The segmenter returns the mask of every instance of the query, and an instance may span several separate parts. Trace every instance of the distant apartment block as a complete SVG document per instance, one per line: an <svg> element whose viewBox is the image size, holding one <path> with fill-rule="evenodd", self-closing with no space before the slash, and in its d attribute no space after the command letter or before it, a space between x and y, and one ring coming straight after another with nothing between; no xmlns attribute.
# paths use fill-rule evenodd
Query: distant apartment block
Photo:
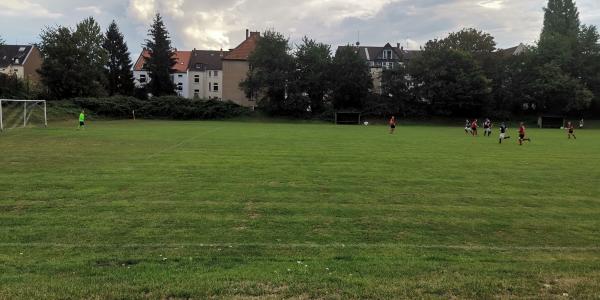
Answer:
<svg viewBox="0 0 600 300"><path fill-rule="evenodd" d="M382 91L382 75L384 70L392 69L399 65L407 64L410 60L414 59L422 51L418 50L406 50L398 44L394 48L389 42L382 47L380 46L342 46L338 48L351 47L355 48L355 50L365 61L368 65L373 79L373 91L380 94Z"/></svg>
<svg viewBox="0 0 600 300"><path fill-rule="evenodd" d="M198 50L195 49L191 51L175 51L174 57L177 63L172 67L171 79L175 86L175 92L178 96L190 99L196 98L205 99L222 99L222 66L221 61L226 52L220 51ZM146 62L150 54L148 50L144 49L137 60L134 66L134 80L136 87L142 87L148 84L151 80L151 74L147 71Z"/></svg>
<svg viewBox="0 0 600 300"><path fill-rule="evenodd" d="M222 64L223 68L223 100L230 100L240 105L248 107L253 107L257 106L255 97L251 95L247 95L239 86L241 82L245 80L250 67L248 60L249 56L255 49L260 38L260 33L246 30L246 39L239 45L235 48L230 50L228 54L224 56Z"/></svg>

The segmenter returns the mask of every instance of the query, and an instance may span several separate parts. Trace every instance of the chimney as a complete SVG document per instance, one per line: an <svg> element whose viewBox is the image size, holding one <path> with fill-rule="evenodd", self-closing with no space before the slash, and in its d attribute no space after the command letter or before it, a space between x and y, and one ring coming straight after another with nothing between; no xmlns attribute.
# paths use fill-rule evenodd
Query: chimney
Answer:
<svg viewBox="0 0 600 300"><path fill-rule="evenodd" d="M220 57L223 57L224 56L223 49L222 47L220 50Z"/></svg>
<svg viewBox="0 0 600 300"><path fill-rule="evenodd" d="M196 48L193 48L193 52L192 50L193 56L197 56Z"/></svg>
<svg viewBox="0 0 600 300"><path fill-rule="evenodd" d="M401 48L400 43L397 43L397 48L400 49Z"/></svg>
<svg viewBox="0 0 600 300"><path fill-rule="evenodd" d="M246 39L250 38L249 37L249 29L246 29Z"/></svg>

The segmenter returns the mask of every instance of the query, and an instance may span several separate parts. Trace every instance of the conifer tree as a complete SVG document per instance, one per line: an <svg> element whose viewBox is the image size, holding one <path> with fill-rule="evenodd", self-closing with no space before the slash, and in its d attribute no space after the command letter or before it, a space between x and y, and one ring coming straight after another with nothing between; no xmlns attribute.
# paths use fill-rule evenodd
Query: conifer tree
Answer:
<svg viewBox="0 0 600 300"><path fill-rule="evenodd" d="M110 96L117 94L122 95L133 95L134 86L131 60L127 45L124 41L124 37L114 20L110 25L106 33L106 37L103 46L108 54L108 59L105 67L107 80L107 90Z"/></svg>
<svg viewBox="0 0 600 300"><path fill-rule="evenodd" d="M172 68L176 64L175 53L171 45L170 37L162 18L160 14L156 14L148 34L148 38L145 42L145 46L149 52L149 57L146 62L146 67L150 75L149 90L154 96L171 95L175 94L175 87L171 79Z"/></svg>

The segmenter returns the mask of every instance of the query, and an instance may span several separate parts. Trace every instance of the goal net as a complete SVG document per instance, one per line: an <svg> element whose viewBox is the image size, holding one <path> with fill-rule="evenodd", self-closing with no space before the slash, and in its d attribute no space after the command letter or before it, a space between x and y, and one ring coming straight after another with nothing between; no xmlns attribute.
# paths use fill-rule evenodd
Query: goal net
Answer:
<svg viewBox="0 0 600 300"><path fill-rule="evenodd" d="M361 113L355 112L336 112L335 115L335 124L339 124L354 125L361 124Z"/></svg>
<svg viewBox="0 0 600 300"><path fill-rule="evenodd" d="M19 127L32 127L36 126L38 127L47 126L47 119L46 100L26 100L4 99L0 99L0 130L2 131Z"/></svg>

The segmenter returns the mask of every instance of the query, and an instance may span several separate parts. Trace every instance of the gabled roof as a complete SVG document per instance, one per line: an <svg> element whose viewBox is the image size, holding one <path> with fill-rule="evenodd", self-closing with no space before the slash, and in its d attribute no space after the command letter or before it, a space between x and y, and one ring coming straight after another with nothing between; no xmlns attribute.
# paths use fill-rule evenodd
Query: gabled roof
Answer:
<svg viewBox="0 0 600 300"><path fill-rule="evenodd" d="M176 63L172 68L175 72L180 73L186 73L190 62L191 55L191 51L175 51L174 58L176 59ZM149 50L145 49L140 55L134 66L134 71L140 71L144 70L144 66L146 62L150 55Z"/></svg>
<svg viewBox="0 0 600 300"><path fill-rule="evenodd" d="M222 59L230 53L226 51L199 50L192 50L191 55L189 69L192 71L217 70L222 70Z"/></svg>
<svg viewBox="0 0 600 300"><path fill-rule="evenodd" d="M11 65L23 65L27 58L33 47L32 45L2 45L0 48L0 67L5 68Z"/></svg>
<svg viewBox="0 0 600 300"><path fill-rule="evenodd" d="M522 43L521 43L517 46L505 49L499 49L498 51L502 54L507 56L514 55L518 55L526 51L526 46Z"/></svg>
<svg viewBox="0 0 600 300"><path fill-rule="evenodd" d="M338 48L352 47L356 48L360 56L367 61L379 60L383 59L383 51L386 49L391 49L397 57L402 57L404 61L410 60L414 58L422 52L419 50L405 50L401 48L391 46L388 42L384 47L374 46L361 46L357 47L353 46L341 46Z"/></svg>
<svg viewBox="0 0 600 300"><path fill-rule="evenodd" d="M243 60L243 61L247 60L251 53L256 49L257 43L260 38L260 32L250 32L248 38L235 48L229 52L229 54L222 59L227 60Z"/></svg>

